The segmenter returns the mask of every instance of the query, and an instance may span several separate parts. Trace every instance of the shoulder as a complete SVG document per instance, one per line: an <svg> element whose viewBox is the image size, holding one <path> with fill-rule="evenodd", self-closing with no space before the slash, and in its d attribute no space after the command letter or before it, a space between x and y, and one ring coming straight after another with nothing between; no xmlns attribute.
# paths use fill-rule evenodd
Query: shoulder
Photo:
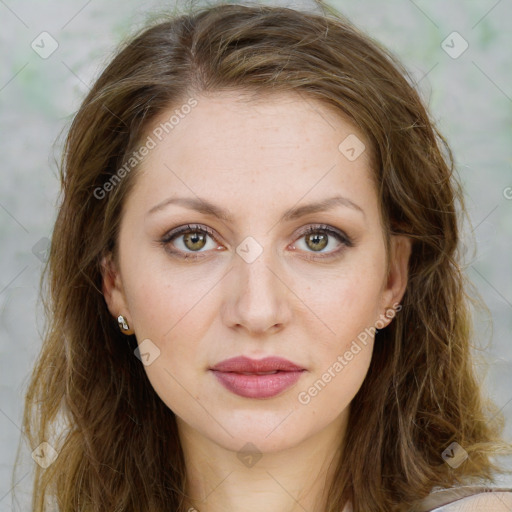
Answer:
<svg viewBox="0 0 512 512"><path fill-rule="evenodd" d="M433 507L429 506L420 510L427 512L512 512L512 489L481 489L461 488L459 489L452 489L434 493L430 498L433 498L429 505L434 505ZM436 505L433 501L437 501Z"/></svg>
<svg viewBox="0 0 512 512"><path fill-rule="evenodd" d="M482 492L456 501L439 509L434 509L440 512L512 512L512 491L494 491L492 492Z"/></svg>

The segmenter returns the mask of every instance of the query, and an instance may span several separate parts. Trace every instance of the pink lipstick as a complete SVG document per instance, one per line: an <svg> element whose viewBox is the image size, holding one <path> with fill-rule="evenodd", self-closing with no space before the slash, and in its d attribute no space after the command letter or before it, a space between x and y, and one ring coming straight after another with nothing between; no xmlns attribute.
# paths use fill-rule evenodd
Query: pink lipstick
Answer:
<svg viewBox="0 0 512 512"><path fill-rule="evenodd" d="M256 360L243 356L224 360L210 369L224 387L235 394L248 398L256 398L261 399L276 396L292 386L298 381L305 369L285 359L278 357L272 357Z"/></svg>

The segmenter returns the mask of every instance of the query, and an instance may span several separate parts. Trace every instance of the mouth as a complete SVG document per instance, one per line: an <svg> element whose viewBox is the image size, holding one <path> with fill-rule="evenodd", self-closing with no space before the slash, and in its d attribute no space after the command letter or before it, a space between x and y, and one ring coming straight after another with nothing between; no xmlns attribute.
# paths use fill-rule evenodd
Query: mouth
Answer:
<svg viewBox="0 0 512 512"><path fill-rule="evenodd" d="M261 372L238 372L239 373L243 375L266 375L275 374L279 372L281 370L273 370L275 371ZM234 372L234 373L238 373L236 372Z"/></svg>
<svg viewBox="0 0 512 512"><path fill-rule="evenodd" d="M214 371L229 372L233 372L241 374L250 374L248 375L258 374L262 375L267 374L271 374L279 372L289 372L304 371L303 367L284 358L273 356L260 359L254 359L244 356L239 356L222 361L209 369Z"/></svg>
<svg viewBox="0 0 512 512"><path fill-rule="evenodd" d="M306 370L298 365L282 358L270 357L259 360L254 360L243 356L223 361L210 369L218 382L226 389L234 394L245 398L260 399L272 398L283 393L297 383L301 376Z"/></svg>

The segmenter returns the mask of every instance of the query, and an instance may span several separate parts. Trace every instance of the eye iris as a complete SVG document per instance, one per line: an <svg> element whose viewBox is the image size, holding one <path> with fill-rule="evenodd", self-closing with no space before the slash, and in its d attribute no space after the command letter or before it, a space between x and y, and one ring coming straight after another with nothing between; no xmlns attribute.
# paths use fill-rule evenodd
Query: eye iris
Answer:
<svg viewBox="0 0 512 512"><path fill-rule="evenodd" d="M306 236L306 242L311 249L315 250L322 250L327 244L327 235L325 234L314 233ZM310 247L312 246L308 243L311 241L315 244L320 244L315 247Z"/></svg>
<svg viewBox="0 0 512 512"><path fill-rule="evenodd" d="M198 250L203 248L205 244L206 238L206 234L201 233L197 232L191 232L183 235L184 241L185 246L191 250ZM192 246L188 246L188 242L192 242ZM196 245L199 244L199 246Z"/></svg>
<svg viewBox="0 0 512 512"><path fill-rule="evenodd" d="M189 230L189 231L182 233L183 242L189 251L197 252L205 246L206 242L207 233L200 230ZM314 230L316 231L311 231L303 235L306 239L306 245L315 252L322 251L328 244L329 233L322 230Z"/></svg>

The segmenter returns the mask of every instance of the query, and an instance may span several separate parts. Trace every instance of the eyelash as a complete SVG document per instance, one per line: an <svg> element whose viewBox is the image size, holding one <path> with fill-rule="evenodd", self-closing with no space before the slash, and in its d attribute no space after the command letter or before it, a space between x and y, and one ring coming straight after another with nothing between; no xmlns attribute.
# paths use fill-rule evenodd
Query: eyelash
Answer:
<svg viewBox="0 0 512 512"><path fill-rule="evenodd" d="M208 234L211 238L215 239L215 233L209 228L205 226L188 224L180 227L166 234L159 242L171 255L181 257L184 259L195 260L202 258L201 253L208 251L184 252L180 250L169 249L169 244L175 239L184 234L198 232ZM332 236L345 246L328 253L319 253L313 256L304 257L309 260L317 260L337 257L347 247L351 247L354 245L351 239L342 232L323 224L309 226L305 231L301 232L297 240L306 236L312 233L324 233Z"/></svg>

